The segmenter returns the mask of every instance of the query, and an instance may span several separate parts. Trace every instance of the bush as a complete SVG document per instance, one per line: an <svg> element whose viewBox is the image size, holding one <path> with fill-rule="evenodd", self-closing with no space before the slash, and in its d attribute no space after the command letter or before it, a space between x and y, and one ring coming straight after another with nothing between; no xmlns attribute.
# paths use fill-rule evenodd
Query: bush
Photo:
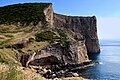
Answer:
<svg viewBox="0 0 120 80"><path fill-rule="evenodd" d="M62 44L63 47L67 47L68 46L68 42L66 37L67 37L65 33L62 32L59 32L59 36L56 35L56 34L50 31L40 32L40 33L38 33L35 36L36 41L40 42L39 41L49 41L50 43L54 43L54 41L56 41ZM56 40L56 39L58 39ZM58 41L57 40L58 40Z"/></svg>
<svg viewBox="0 0 120 80"><path fill-rule="evenodd" d="M67 47L68 46L68 42L66 37L68 36L64 33L63 32L59 32L60 38L60 43L64 46L62 47Z"/></svg>
<svg viewBox="0 0 120 80"><path fill-rule="evenodd" d="M48 31L44 32L41 32L36 34L35 37L36 41L52 41L54 39L54 35L56 35L52 32Z"/></svg>

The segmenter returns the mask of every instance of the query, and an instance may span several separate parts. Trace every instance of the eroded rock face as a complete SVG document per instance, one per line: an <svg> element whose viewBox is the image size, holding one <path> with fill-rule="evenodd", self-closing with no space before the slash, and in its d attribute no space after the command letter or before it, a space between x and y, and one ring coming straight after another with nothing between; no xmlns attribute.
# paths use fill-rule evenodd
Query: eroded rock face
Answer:
<svg viewBox="0 0 120 80"><path fill-rule="evenodd" d="M99 53L100 51L99 43L97 35L97 30L96 25L97 21L96 23L96 18L95 16L91 17L87 17L73 16L67 16L54 13L54 23L55 27L64 31L65 29L69 34L69 31L73 31L74 32L78 35L81 36L82 34L82 38L80 38L85 40L85 44L87 48L88 53Z"/></svg>
<svg viewBox="0 0 120 80"><path fill-rule="evenodd" d="M36 66L43 66L47 67L53 65L58 65L75 64L80 64L80 63L89 61L88 55L86 54L93 53L98 53L100 52L99 41L97 35L96 21L96 17L95 16L89 17L71 16L67 16L54 13L53 14L52 3L49 7L44 10L44 13L46 17L46 21L48 22L48 26L50 26L50 28L53 28L59 31L59 30L66 34L67 35L67 39L69 42L69 44L65 47L64 47L59 43L53 44L43 49L35 51L35 52L30 54L29 57L27 54L27 59L25 59L25 62L23 62L25 66L33 65ZM39 26L38 28L40 29Z"/></svg>
<svg viewBox="0 0 120 80"><path fill-rule="evenodd" d="M26 66L32 65L37 66L46 66L50 65L48 66L54 65L58 65L59 67L59 65L63 66L61 65L72 64L77 64L88 61L90 59L88 59L86 46L84 45L84 41L79 41L77 42L72 42L66 47L62 47L59 43L55 44L52 45L40 50L35 51L33 54L29 55L29 57L26 63Z"/></svg>
<svg viewBox="0 0 120 80"><path fill-rule="evenodd" d="M49 7L44 10L44 15L45 13L46 20L51 26L52 28L53 26L53 11L52 4L50 4Z"/></svg>
<svg viewBox="0 0 120 80"><path fill-rule="evenodd" d="M83 62L89 61L88 60L87 51L84 41L79 41L77 42L71 42L69 46L69 53L70 55L71 53L72 59L74 62L72 63L77 64L75 63L79 64Z"/></svg>

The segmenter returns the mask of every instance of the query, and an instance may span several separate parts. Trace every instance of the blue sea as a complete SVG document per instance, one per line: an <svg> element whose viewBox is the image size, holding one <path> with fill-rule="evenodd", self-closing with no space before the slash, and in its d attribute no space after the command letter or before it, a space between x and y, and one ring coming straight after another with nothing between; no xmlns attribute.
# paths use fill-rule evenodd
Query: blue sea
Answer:
<svg viewBox="0 0 120 80"><path fill-rule="evenodd" d="M82 71L81 75L86 78L94 80L120 80L120 41L114 40L102 40L100 41L101 53L99 54L95 54L91 56L90 55L90 59L92 59L94 61L99 61L100 63L101 64L96 64L96 65L89 68L83 71Z"/></svg>

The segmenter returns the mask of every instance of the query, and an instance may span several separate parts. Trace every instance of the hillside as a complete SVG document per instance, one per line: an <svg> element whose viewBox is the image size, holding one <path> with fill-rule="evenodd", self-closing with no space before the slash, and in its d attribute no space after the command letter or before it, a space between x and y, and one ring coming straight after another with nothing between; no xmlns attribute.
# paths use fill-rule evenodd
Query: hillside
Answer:
<svg viewBox="0 0 120 80"><path fill-rule="evenodd" d="M32 24L37 25L40 20L43 24L46 24L45 16L43 12L45 8L47 8L50 4L51 3L46 4L48 3L40 3L42 4L38 3L32 3L34 4L30 3L27 3L23 4L18 4L12 5L1 7L0 8L0 24L15 24L19 22L23 25L29 25L30 23L34 23Z"/></svg>
<svg viewBox="0 0 120 80"><path fill-rule="evenodd" d="M35 72L33 75L37 75L36 73L37 73L41 74L40 79L42 75L43 76L47 78L53 78L57 77L59 78L69 76L67 77L77 77L81 76L77 73L76 72L77 76L74 75L74 72L72 72L67 68L69 67L73 68L73 66L76 66L75 69L81 67L79 66L86 67L86 64L92 64L89 60L88 54L93 53L100 53L99 42L97 35L96 20L95 16L91 17L68 16L54 13L51 3L27 3L23 4L17 4L0 7L0 66L6 65L8 70L6 70L1 73L0 74L3 76L10 74L5 72L10 71L11 76L13 71L15 75L13 75L19 77L22 75L23 79L27 80L23 75L26 74L26 68L29 73L29 68ZM49 73L51 74L47 76L47 74L46 69L53 71L54 73ZM61 73L61 69L67 69L68 71L64 70L64 73ZM10 76L11 80L15 80L16 78ZM55 77L53 74L57 71L55 70L58 70ZM14 70L14 66L19 68ZM20 72L17 75L16 71ZM60 71L61 74L57 75ZM4 78L0 76L2 80L2 78L5 79ZM31 80L34 78L30 79ZM17 79L20 80L22 79Z"/></svg>

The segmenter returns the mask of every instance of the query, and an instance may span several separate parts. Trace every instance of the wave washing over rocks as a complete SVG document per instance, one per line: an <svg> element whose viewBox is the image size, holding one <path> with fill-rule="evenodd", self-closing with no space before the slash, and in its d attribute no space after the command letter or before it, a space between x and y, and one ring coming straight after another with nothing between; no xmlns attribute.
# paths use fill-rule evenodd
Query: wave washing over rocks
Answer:
<svg viewBox="0 0 120 80"><path fill-rule="evenodd" d="M36 72L43 76L44 77L48 79L49 79L53 78L51 79L58 78L75 77L81 77L81 74L79 72L83 70L88 69L88 68L97 64L99 64L99 62L94 62L90 61L88 62L84 62L80 64L71 64L73 65L69 64L64 66L53 68L55 69L50 69L44 68L40 66L29 66L30 68L36 70Z"/></svg>

